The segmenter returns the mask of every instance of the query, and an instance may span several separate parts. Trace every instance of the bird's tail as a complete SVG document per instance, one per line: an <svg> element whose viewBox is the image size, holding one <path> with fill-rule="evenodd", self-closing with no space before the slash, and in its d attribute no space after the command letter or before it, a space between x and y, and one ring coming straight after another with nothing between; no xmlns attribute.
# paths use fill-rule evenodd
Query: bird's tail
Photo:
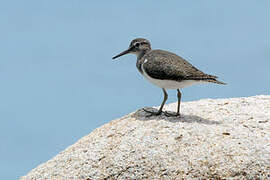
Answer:
<svg viewBox="0 0 270 180"><path fill-rule="evenodd" d="M216 79L219 77L207 74L203 75L205 76L197 77L193 77L189 79L197 80L201 80L201 81L213 83L226 85L228 83L225 83Z"/></svg>
<svg viewBox="0 0 270 180"><path fill-rule="evenodd" d="M216 80L218 79L213 78L209 79L206 79L205 81L213 83L227 85L225 84L228 84L221 81Z"/></svg>

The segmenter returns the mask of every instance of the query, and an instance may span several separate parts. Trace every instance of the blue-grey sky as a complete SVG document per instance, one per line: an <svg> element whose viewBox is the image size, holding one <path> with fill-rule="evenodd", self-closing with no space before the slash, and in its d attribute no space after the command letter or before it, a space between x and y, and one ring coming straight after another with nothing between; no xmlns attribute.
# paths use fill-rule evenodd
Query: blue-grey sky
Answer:
<svg viewBox="0 0 270 180"><path fill-rule="evenodd" d="M270 90L269 76L270 58L270 10L270 1L233 0L219 1L210 0L190 1L160 1L154 0L120 1L53 0L43 1L29 0L23 1L12 0L0 2L0 121L0 170L0 179L15 179L25 174L39 164L46 161L96 128L113 119L120 117L137 109L147 106L159 106L162 100L162 91L145 80L138 72L135 65L136 59L135 55L126 55L112 62L112 56L126 49L133 38L144 37L151 41L153 49L163 49L171 51L182 56L204 72L219 76L221 81L228 82L227 86L213 85L199 85L182 90L182 101L190 101L205 98L225 98L269 94ZM169 91L169 102L176 102L176 91Z"/></svg>

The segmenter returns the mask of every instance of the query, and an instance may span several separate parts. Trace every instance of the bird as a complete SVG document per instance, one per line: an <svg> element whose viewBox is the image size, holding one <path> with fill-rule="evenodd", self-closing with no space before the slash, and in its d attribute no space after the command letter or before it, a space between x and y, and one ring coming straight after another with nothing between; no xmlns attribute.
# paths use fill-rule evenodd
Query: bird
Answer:
<svg viewBox="0 0 270 180"><path fill-rule="evenodd" d="M164 96L163 100L158 110L159 111L151 111L144 108L143 109L146 113L150 113L146 116L156 116L160 115L164 113L167 116L180 116L180 106L182 94L181 95L180 89L193 85L197 84L206 83L213 83L225 85L227 83L217 80L217 76L207 74L195 67L190 63L183 58L171 52L157 49L153 51L151 47L150 41L144 38L136 38L131 41L128 49L113 57L112 59L115 59L126 54L136 54L137 58L136 66L139 71L148 81L162 89ZM168 95L166 90L173 89L177 90L177 96L178 100L177 107L177 111L173 113L165 111L163 112L164 105L168 99Z"/></svg>

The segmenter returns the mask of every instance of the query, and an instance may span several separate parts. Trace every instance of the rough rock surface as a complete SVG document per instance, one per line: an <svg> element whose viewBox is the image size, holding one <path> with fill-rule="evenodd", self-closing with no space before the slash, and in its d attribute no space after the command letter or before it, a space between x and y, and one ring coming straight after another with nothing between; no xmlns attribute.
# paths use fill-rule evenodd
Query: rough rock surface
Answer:
<svg viewBox="0 0 270 180"><path fill-rule="evenodd" d="M217 99L218 100L207 99L191 102L182 103L181 109L182 117L180 118L162 116L146 118L146 113L140 110L119 119L113 121L95 130L47 162L38 166L21 179L25 180L34 179L77 179L81 180L104 179L214 179L270 179L270 96L256 96L245 98ZM165 106L166 110L174 111L176 108L176 103Z"/></svg>

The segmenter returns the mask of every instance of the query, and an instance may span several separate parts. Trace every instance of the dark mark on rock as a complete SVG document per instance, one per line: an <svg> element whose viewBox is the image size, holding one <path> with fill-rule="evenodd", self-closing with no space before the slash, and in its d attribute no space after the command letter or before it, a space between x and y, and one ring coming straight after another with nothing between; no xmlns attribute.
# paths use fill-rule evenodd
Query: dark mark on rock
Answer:
<svg viewBox="0 0 270 180"><path fill-rule="evenodd" d="M221 134L225 135L229 135L231 134L227 132L225 132Z"/></svg>
<svg viewBox="0 0 270 180"><path fill-rule="evenodd" d="M175 140L181 140L183 137L182 133L181 135L180 135L176 137L175 136Z"/></svg>

